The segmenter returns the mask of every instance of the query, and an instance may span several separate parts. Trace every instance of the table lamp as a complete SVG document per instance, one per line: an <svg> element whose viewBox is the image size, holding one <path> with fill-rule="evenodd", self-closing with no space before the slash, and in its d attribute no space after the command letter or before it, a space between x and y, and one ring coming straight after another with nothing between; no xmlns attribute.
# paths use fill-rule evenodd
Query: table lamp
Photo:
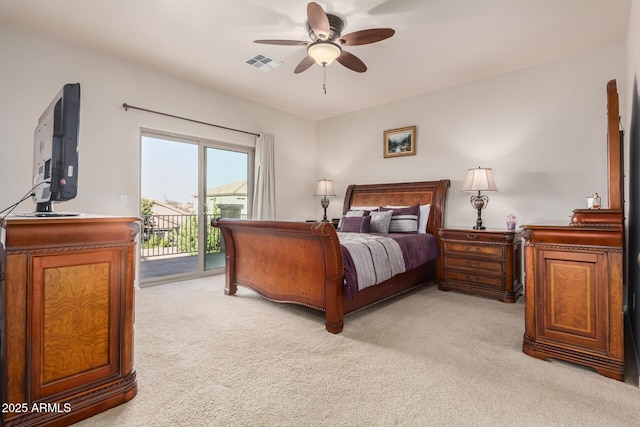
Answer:
<svg viewBox="0 0 640 427"><path fill-rule="evenodd" d="M487 228L482 225L481 211L488 205L489 197L480 193L483 191L498 191L495 184L493 176L492 169L479 167L474 169L469 169L462 187L461 191L466 192L477 192L477 195L472 195L470 199L471 204L477 211L477 216L476 225L472 228L475 230L483 230Z"/></svg>
<svg viewBox="0 0 640 427"><path fill-rule="evenodd" d="M318 180L315 193L315 196L322 196L321 202L324 212L322 222L328 222L327 216L326 212L329 205L329 201L328 196L336 196L334 191L333 184L332 180L322 179Z"/></svg>

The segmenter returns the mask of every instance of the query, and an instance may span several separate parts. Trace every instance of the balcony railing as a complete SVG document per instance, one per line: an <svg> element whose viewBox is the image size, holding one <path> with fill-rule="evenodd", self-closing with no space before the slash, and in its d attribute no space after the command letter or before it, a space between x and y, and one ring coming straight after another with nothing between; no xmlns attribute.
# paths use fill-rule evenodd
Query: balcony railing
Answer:
<svg viewBox="0 0 640 427"><path fill-rule="evenodd" d="M198 223L200 215L194 214L186 214L184 215L142 215L142 233L140 233L142 257L143 259L155 257L178 255L195 255L198 251ZM223 248L219 229L209 225L214 215L206 215L205 250L207 254L221 252Z"/></svg>

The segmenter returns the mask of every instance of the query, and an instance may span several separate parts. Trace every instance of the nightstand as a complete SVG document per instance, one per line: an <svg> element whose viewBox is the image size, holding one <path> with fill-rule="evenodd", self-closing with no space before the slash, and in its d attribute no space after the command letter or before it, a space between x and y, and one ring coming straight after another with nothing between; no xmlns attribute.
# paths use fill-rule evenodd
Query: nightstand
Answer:
<svg viewBox="0 0 640 427"><path fill-rule="evenodd" d="M522 293L522 236L518 231L498 230L478 230L458 228L447 228L439 230L442 244L443 270L442 278L438 283L440 290L448 291L453 290L478 295L495 298L503 302L514 303Z"/></svg>

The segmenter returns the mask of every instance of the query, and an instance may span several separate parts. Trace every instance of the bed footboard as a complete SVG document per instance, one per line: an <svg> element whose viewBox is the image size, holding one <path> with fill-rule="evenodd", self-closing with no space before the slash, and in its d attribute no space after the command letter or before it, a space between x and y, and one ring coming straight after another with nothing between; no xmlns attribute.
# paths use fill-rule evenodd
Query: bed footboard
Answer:
<svg viewBox="0 0 640 427"><path fill-rule="evenodd" d="M211 225L220 228L224 240L225 248L226 267L225 294L234 295L238 285L249 288L273 301L299 304L325 311L326 317L325 325L328 332L339 333L343 328L343 263L340 245L335 229L331 223L313 223L225 219L213 219Z"/></svg>

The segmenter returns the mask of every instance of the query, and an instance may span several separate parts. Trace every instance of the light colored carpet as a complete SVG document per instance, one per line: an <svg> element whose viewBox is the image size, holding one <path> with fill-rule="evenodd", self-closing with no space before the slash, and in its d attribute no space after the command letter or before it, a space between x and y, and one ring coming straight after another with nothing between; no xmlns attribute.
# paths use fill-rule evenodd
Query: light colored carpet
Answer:
<svg viewBox="0 0 640 427"><path fill-rule="evenodd" d="M640 388L603 377L589 369L562 362L545 362L525 355L521 350L524 327L524 308L522 297L516 305L452 292L440 292L434 284L346 317L344 332L336 336L325 331L322 314L302 307L272 303L243 288L233 297L223 295L223 276L148 287L136 292L135 359L139 391L132 401L81 422L76 426L450 426L640 426Z"/></svg>

